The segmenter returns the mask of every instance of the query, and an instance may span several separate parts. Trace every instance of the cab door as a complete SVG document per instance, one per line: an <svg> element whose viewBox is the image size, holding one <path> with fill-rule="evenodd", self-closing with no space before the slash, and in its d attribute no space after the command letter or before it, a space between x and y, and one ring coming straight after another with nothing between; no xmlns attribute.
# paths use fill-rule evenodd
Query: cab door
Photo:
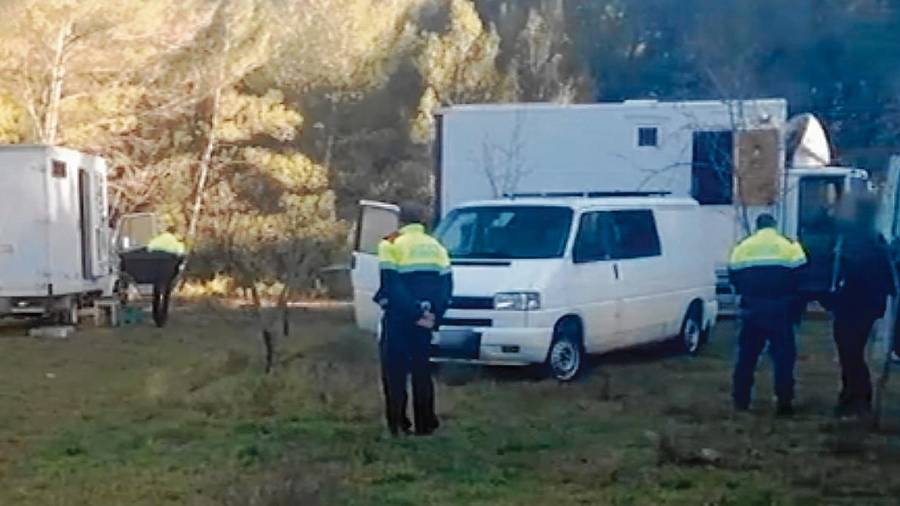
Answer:
<svg viewBox="0 0 900 506"><path fill-rule="evenodd" d="M380 285L380 269L377 255L378 245L383 238L397 230L399 226L399 207L395 205L371 201L361 201L355 239L351 275L355 320L360 329L375 333L378 329L381 316L381 308L372 300Z"/></svg>
<svg viewBox="0 0 900 506"><path fill-rule="evenodd" d="M573 250L573 263L572 278L567 289L569 304L581 317L584 323L585 343L588 352L599 353L622 347L621 327L622 305L621 289L619 281L620 274L618 262L613 258L611 244L614 239L614 224L611 213L607 211L592 211L582 214Z"/></svg>

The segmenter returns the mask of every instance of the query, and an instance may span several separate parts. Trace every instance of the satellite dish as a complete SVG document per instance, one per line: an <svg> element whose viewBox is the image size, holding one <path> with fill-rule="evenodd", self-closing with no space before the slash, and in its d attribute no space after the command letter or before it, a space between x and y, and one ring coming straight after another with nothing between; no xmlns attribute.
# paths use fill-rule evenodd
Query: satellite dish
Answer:
<svg viewBox="0 0 900 506"><path fill-rule="evenodd" d="M792 118L788 123L786 134L787 164L792 167L802 168L821 167L830 165L832 160L831 150L827 135L823 126L813 114L805 113Z"/></svg>

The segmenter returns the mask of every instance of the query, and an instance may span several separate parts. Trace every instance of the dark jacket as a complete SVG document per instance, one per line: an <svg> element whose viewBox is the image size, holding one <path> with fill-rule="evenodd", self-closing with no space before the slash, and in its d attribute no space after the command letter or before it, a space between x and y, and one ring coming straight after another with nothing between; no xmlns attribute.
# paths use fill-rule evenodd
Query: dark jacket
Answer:
<svg viewBox="0 0 900 506"><path fill-rule="evenodd" d="M889 254L886 242L880 234L860 232L849 232L844 235L839 260L837 290L830 298L830 307L836 318L878 319L885 313L887 296L895 294L895 289Z"/></svg>

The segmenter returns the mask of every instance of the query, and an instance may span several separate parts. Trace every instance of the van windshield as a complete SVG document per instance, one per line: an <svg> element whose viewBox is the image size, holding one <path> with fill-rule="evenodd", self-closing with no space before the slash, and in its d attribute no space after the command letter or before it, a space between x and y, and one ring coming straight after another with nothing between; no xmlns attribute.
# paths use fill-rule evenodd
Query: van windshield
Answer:
<svg viewBox="0 0 900 506"><path fill-rule="evenodd" d="M566 207L542 206L487 206L456 209L443 220L435 232L436 236L447 249L452 258L465 259L481 258L490 259L530 259L557 258L563 255L571 226L573 211Z"/></svg>

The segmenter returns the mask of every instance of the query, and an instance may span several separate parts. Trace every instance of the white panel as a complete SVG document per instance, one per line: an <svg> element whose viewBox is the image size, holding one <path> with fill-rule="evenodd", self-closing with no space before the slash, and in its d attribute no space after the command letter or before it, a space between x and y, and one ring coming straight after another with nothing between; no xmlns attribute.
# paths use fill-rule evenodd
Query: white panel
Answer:
<svg viewBox="0 0 900 506"><path fill-rule="evenodd" d="M443 120L441 196L443 214L462 203L502 196L503 192L607 191L665 190L679 196L690 196L693 132L700 130L734 130L737 126L782 128L786 118L786 102L781 99L733 104L718 102L646 102L574 106L530 105L461 106L445 110ZM638 147L637 128L657 126L659 143L658 147Z"/></svg>
<svg viewBox="0 0 900 506"><path fill-rule="evenodd" d="M46 291L46 280L45 273L49 272L47 239L49 235L45 187L46 168L44 148L36 147L28 148L0 148L0 217L0 271L0 296L26 292L30 293Z"/></svg>

